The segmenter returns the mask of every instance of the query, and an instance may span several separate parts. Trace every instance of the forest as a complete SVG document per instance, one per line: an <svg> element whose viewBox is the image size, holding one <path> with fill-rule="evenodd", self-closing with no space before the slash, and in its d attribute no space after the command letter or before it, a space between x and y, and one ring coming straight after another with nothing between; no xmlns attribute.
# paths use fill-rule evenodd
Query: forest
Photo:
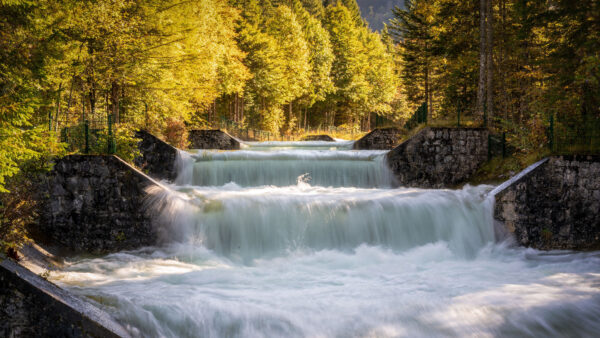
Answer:
<svg viewBox="0 0 600 338"><path fill-rule="evenodd" d="M78 130L113 125L119 151L134 143L132 131L142 128L164 137L175 146L185 146L185 129L208 128L225 121L283 136L318 128L334 127L354 132L369 131L380 121L402 128L420 106L427 111L427 123L484 126L496 133L507 132L510 145L524 154L543 154L551 143L599 147L600 113L600 0L407 0L390 13L390 23L377 32L367 24L356 0L212 0L192 1L170 0L0 0L0 171L0 222L31 217L28 207L32 177L49 168L49 158L76 151L64 141Z"/></svg>

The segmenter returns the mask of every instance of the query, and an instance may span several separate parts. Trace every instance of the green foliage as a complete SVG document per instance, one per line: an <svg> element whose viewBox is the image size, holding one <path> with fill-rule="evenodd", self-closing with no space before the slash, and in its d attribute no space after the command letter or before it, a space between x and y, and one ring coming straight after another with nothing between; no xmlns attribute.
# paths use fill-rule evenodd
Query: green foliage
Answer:
<svg viewBox="0 0 600 338"><path fill-rule="evenodd" d="M90 154L101 154L112 153L110 147L111 141L116 144L115 152L114 154L126 161L132 163L135 157L140 155L138 147L139 139L134 137L137 128L131 125L121 123L119 127L112 131L112 135L109 136L108 129L102 130L96 134L90 147Z"/></svg>
<svg viewBox="0 0 600 338"><path fill-rule="evenodd" d="M39 131L39 138L33 139L27 145L30 151L36 155L20 162L14 175L6 178L4 188L10 192L0 193L0 252L5 252L10 249L17 251L28 239L27 227L36 221L38 214L39 201L45 197L40 195L44 190L42 186L45 175L51 168L53 156L61 156L65 155L64 144L56 142L56 137L50 132Z"/></svg>
<svg viewBox="0 0 600 338"><path fill-rule="evenodd" d="M498 0L492 2L491 14L493 47L491 52L493 83L486 91L491 100L486 102L485 110L493 117L491 123L496 130L508 132L511 145L524 152L541 152L549 143L547 132L549 117L554 116L556 123L556 141L574 144L564 151L571 152L581 148L593 153L600 138L595 132L600 118L600 65L598 55L600 51L600 22L595 15L600 9L599 1L540 1ZM429 102L430 116L434 119L453 120L460 112L461 120L478 121L480 125L484 121L483 111L477 107L477 100L480 54L489 52L480 50L479 13L480 1L436 0L409 0L404 9L396 9L389 30L398 47L402 80L402 89L411 110L425 101Z"/></svg>

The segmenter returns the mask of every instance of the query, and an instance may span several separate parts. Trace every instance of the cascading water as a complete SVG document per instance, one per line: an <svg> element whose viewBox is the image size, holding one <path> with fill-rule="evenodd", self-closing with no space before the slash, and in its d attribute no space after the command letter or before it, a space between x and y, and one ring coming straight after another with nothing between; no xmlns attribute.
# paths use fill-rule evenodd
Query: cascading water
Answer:
<svg viewBox="0 0 600 338"><path fill-rule="evenodd" d="M287 186L295 184L299 176L309 173L311 179L310 183L317 186L352 187L391 187L393 183L393 176L384 164L386 151L354 151L347 149L352 146L347 142L316 142L298 142L298 149L291 148L292 142L270 142L266 144L251 144L242 150L233 152L213 151L201 151L195 154L184 154L182 171L177 180L177 185L220 186L232 182L245 187L251 187L268 185Z"/></svg>
<svg viewBox="0 0 600 338"><path fill-rule="evenodd" d="M158 192L154 198L161 203L170 227L162 229L165 245L93 258L77 257L61 272L51 275L56 282L83 295L113 313L134 336L201 337L364 337L529 336L595 336L600 330L600 253L543 252L514 247L494 239L492 213L493 201L486 197L492 186L466 187L461 190L392 189L392 177L385 165L383 152L351 151L349 142L252 143L250 144L241 151L184 153L180 165L180 176L169 192Z"/></svg>

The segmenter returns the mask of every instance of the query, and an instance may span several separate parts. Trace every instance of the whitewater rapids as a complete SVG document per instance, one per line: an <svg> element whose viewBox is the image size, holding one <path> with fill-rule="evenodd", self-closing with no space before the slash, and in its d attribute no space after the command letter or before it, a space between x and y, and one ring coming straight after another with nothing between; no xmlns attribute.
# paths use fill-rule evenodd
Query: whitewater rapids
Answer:
<svg viewBox="0 0 600 338"><path fill-rule="evenodd" d="M563 336L592 337L600 333L600 253L545 252L515 247L497 237L492 218L493 201L488 196L491 186L466 187L460 190L429 190L392 187L392 178L383 162L384 152L351 151L351 142L272 143L248 145L244 150L230 152L206 151L182 154L179 177L168 192L157 193L154 200L168 203L162 214L170 226L161 231L165 245L95 257L73 257L63 271L52 273L52 280L90 300L113 314L136 337L487 337L503 336L534 337Z"/></svg>

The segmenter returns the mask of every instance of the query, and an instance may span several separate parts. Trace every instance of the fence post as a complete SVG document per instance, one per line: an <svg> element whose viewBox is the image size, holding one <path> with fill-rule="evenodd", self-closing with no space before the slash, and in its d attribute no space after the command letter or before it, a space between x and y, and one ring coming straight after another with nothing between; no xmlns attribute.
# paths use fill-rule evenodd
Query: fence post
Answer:
<svg viewBox="0 0 600 338"><path fill-rule="evenodd" d="M84 122L84 130L85 146L84 153L87 154L89 153L89 128L88 121L87 118Z"/></svg>
<svg viewBox="0 0 600 338"><path fill-rule="evenodd" d="M48 123L48 130L51 131L52 129L52 112L50 111L48 115L49 118Z"/></svg>
<svg viewBox="0 0 600 338"><path fill-rule="evenodd" d="M113 130L113 115L109 113L108 118L108 132L107 149L107 153L112 154L116 153L116 144L114 139Z"/></svg>
<svg viewBox="0 0 600 338"><path fill-rule="evenodd" d="M491 136L492 138L491 134L488 133L488 161L491 160L492 156L491 147Z"/></svg>
<svg viewBox="0 0 600 338"><path fill-rule="evenodd" d="M549 136L549 147L551 151L554 151L554 114L551 114L550 117Z"/></svg>
<svg viewBox="0 0 600 338"><path fill-rule="evenodd" d="M487 127L488 126L487 115L487 107L485 103L484 104L483 119L484 127Z"/></svg>
<svg viewBox="0 0 600 338"><path fill-rule="evenodd" d="M506 156L506 132L503 132L502 135L502 157L505 158Z"/></svg>

